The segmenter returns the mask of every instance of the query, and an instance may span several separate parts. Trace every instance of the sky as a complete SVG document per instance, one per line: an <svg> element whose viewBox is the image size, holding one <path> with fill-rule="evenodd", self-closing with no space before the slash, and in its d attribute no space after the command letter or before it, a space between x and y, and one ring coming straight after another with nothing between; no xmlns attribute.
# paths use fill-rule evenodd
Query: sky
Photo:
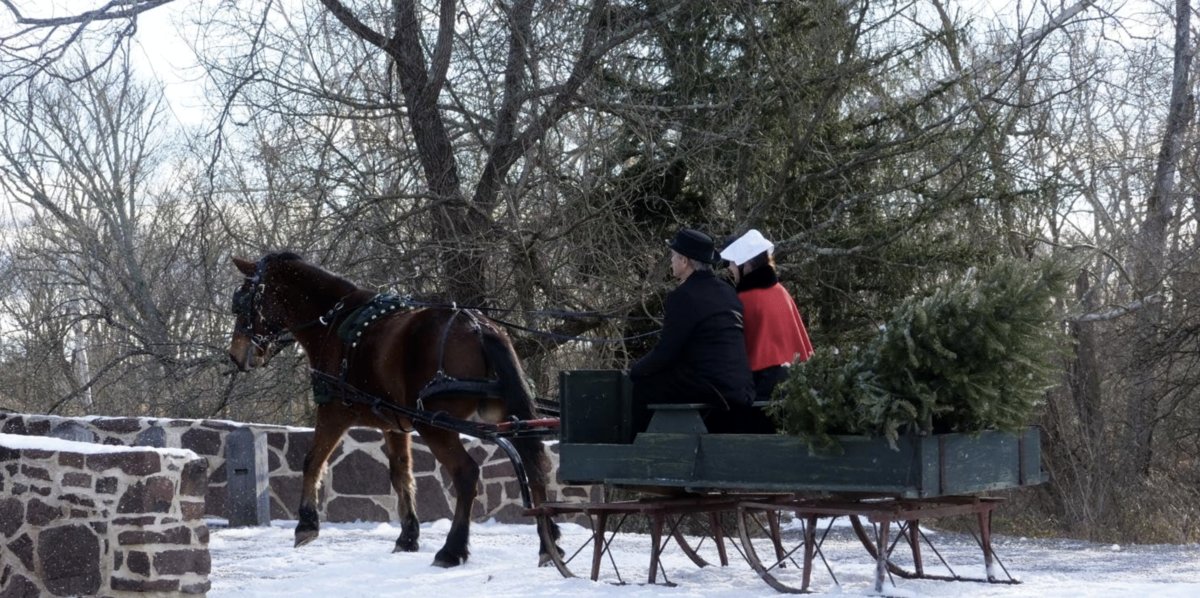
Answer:
<svg viewBox="0 0 1200 598"><path fill-rule="evenodd" d="M578 578L564 579L554 567L536 567L537 537L533 524L475 523L471 529L471 556L465 565L445 570L430 565L450 526L447 519L422 525L420 552L392 554L391 549L400 529L394 525L373 523L324 524L319 539L300 549L292 548L293 521L276 521L268 528L223 528L223 520L211 520L210 547L212 558L210 598L450 596L525 597L605 597L738 598L776 595L730 547L730 566L697 568L672 544L663 555L668 579L676 586L646 585L649 539L645 534L619 534L614 541L615 560L626 583L622 586L606 564L598 583L586 578L588 565L581 561L571 565ZM904 597L1090 597L1189 598L1200 596L1200 545L1119 546L1067 540L1042 540L998 536L992 541L999 557L1021 585L1007 585L898 579L885 585L885 594ZM822 566L817 568L812 581L818 596L860 596L872 593L874 564L845 524L839 519L822 546L841 585L834 585ZM981 576L983 567L978 549L969 535L929 530L940 552L962 576ZM566 523L562 547L572 553L587 538L586 528ZM937 558L926 551L926 567L930 573L946 572L933 564ZM717 561L710 541L701 549L711 562ZM784 534L798 534L793 525Z"/></svg>
<svg viewBox="0 0 1200 598"><path fill-rule="evenodd" d="M147 12L139 17L138 31L133 40L131 58L139 71L160 82L170 112L175 120L184 127L211 125L212 109L209 102L202 97L206 75L199 66L194 52L189 46L187 28L189 16L202 2L194 0L177 0L171 3Z"/></svg>

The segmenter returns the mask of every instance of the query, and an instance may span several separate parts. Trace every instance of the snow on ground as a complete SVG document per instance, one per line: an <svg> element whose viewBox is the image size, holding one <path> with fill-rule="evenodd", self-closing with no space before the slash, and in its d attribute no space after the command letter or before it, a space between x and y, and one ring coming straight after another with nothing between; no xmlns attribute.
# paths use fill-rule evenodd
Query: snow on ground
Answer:
<svg viewBox="0 0 1200 598"><path fill-rule="evenodd" d="M554 567L536 568L538 540L533 525L477 523L472 526L471 558L465 565L447 570L430 565L449 528L449 520L422 525L420 552L395 554L390 551L400 529L387 523L323 524L319 539L301 549L292 549L293 521L277 521L263 528L224 528L220 519L211 524L212 586L209 597L330 597L383 596L592 597L734 597L778 595L748 567L731 544L729 566L698 568L672 543L662 556L671 585L647 585L649 536L620 533L614 541L614 554L624 586L606 563L599 583L587 580L590 546L570 566L580 578L564 579ZM895 587L885 584L885 593L897 596L1099 597L1122 596L1182 598L1200 596L1200 545L1114 546L1070 540L1039 540L994 536L993 545L1005 568L1023 583L1008 585L895 579ZM834 524L821 547L841 585L836 586L818 560L812 586L828 595L849 596L869 595L873 589L874 564L845 524ZM940 553L963 576L983 576L981 553L971 535L927 530ZM563 548L574 552L589 536L584 527L563 524ZM923 547L927 572L943 572L934 553ZM710 540L699 545L701 554L716 563L715 547ZM793 525L785 535L799 533Z"/></svg>

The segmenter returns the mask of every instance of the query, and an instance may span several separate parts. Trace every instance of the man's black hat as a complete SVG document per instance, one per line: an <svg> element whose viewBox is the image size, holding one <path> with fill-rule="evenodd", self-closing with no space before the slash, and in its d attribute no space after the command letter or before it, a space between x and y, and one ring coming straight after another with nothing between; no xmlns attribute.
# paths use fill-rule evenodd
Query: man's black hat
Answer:
<svg viewBox="0 0 1200 598"><path fill-rule="evenodd" d="M671 249L684 256L708 264L715 264L717 259L714 240L706 234L697 230L684 228L679 230L673 240L668 244Z"/></svg>

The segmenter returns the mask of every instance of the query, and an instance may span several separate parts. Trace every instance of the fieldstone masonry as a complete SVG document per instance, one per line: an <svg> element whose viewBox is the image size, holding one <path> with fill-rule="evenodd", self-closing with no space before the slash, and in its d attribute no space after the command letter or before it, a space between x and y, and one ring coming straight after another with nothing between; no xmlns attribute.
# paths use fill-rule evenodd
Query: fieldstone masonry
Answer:
<svg viewBox="0 0 1200 598"><path fill-rule="evenodd" d="M129 596L149 592L164 596L205 594L209 588L208 529L203 518L207 481L205 460L188 451L137 450L70 441L35 443L40 449L10 440L0 439L0 597L8 598L48 596Z"/></svg>
<svg viewBox="0 0 1200 598"><path fill-rule="evenodd" d="M313 440L313 429L238 423L229 421L98 417L78 418L0 413L0 433L85 438L90 434L95 443L126 446L150 446L188 449L208 460L208 481L204 496L204 515L211 517L229 518L226 506L228 476L226 458L229 432L245 428L266 437L270 514L271 519L296 519L302 481L303 460ZM390 485L381 432L367 428L351 428L331 458L321 488L321 520L336 522L398 520L396 497ZM502 450L492 444L464 438L464 445L481 466L481 486L472 513L474 519L493 518L502 522L523 522L520 492L510 463ZM417 512L422 522L451 517L454 501L449 478L416 433L413 437L413 465L417 497ZM561 486L553 482L548 489L548 500L600 500L601 487ZM547 443L552 472L557 470L557 444Z"/></svg>

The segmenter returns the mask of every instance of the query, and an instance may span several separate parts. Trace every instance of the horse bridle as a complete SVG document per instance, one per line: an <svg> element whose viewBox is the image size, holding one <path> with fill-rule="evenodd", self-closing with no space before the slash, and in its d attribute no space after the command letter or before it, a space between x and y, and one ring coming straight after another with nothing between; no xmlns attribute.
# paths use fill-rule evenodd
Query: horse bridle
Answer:
<svg viewBox="0 0 1200 598"><path fill-rule="evenodd" d="M264 260L258 260L254 274L245 278L242 287L235 291L232 298L231 312L236 316L235 325L235 332L245 335L250 343L246 350L245 362L249 363L251 351L256 348L264 352L267 360L296 341L285 326L272 326L262 314L262 299L265 292L265 284L262 279L265 266ZM257 330L260 323L266 332L260 334Z"/></svg>
<svg viewBox="0 0 1200 598"><path fill-rule="evenodd" d="M341 299L323 315L309 322L294 327L290 330L285 326L272 326L262 314L262 300L265 290L263 275L266 266L265 257L256 263L254 274L245 278L242 287L235 291L232 298L231 312L237 317L235 324L235 332L244 334L250 341L246 351L245 361L249 363L250 353L254 348L264 351L265 359L269 359L287 347L296 342L293 333L310 327L331 325L338 314L345 306L346 296ZM261 334L256 331L255 323L261 323L266 330Z"/></svg>

